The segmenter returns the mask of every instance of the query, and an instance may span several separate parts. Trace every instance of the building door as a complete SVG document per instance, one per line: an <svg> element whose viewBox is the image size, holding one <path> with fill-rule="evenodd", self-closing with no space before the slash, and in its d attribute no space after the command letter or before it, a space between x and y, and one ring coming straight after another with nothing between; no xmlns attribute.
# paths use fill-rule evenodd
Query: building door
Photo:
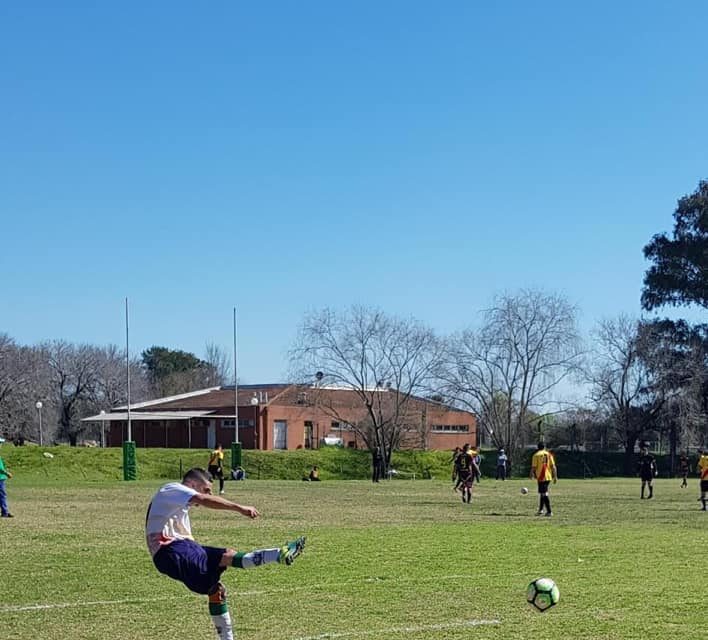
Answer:
<svg viewBox="0 0 708 640"><path fill-rule="evenodd" d="M215 420L211 419L213 420L209 420L209 423L207 431L207 448L213 450L216 446L216 431Z"/></svg>
<svg viewBox="0 0 708 640"><path fill-rule="evenodd" d="M273 443L274 441L273 449L287 449L287 421L283 420L275 420L274 422Z"/></svg>
<svg viewBox="0 0 708 640"><path fill-rule="evenodd" d="M307 450L313 448L313 423L310 421L305 421L304 426L304 446Z"/></svg>

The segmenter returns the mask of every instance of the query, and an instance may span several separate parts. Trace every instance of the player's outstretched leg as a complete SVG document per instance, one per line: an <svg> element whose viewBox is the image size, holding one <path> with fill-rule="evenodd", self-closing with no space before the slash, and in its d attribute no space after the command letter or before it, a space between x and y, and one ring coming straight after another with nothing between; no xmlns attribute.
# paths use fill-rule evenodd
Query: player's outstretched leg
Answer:
<svg viewBox="0 0 708 640"><path fill-rule="evenodd" d="M306 538L303 535L294 541L286 543L283 547L277 548L262 549L249 552L236 552L232 558L231 566L235 568L248 569L267 564L274 563L282 563L289 565L293 563L294 559L300 555L304 549Z"/></svg>

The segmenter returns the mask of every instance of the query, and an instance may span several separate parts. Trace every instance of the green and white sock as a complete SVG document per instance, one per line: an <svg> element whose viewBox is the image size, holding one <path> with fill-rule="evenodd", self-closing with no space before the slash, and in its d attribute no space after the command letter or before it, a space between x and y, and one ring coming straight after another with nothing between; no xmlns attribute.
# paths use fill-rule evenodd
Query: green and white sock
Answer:
<svg viewBox="0 0 708 640"><path fill-rule="evenodd" d="M266 564L278 562L280 554L280 549L276 548L264 549L243 553L236 553L232 562L232 566L236 568L248 569L260 566Z"/></svg>
<svg viewBox="0 0 708 640"><path fill-rule="evenodd" d="M211 618L217 633L219 640L234 640L231 618L226 604L211 604L210 602L209 607Z"/></svg>

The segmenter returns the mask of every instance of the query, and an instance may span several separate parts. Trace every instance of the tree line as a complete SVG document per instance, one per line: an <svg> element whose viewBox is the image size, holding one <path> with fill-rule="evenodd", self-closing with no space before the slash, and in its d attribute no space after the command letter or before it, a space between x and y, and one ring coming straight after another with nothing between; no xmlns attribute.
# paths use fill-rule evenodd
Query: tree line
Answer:
<svg viewBox="0 0 708 640"><path fill-rule="evenodd" d="M87 344L75 344L60 339L30 346L20 345L7 333L0 333L0 433L4 438L18 442L28 440L45 443L66 442L74 446L82 439L98 440L100 436L92 431L92 427L81 422L81 418L128 403L127 376L129 367L131 384L131 403L227 383L230 373L227 354L217 345L207 344L204 360L184 351L155 346L142 352L140 358L126 358L126 351L114 345L104 347Z"/></svg>
<svg viewBox="0 0 708 640"><path fill-rule="evenodd" d="M563 295L541 290L524 290L498 295L481 315L481 322L444 337L415 319L398 318L372 307L358 306L343 310L324 309L305 315L290 353L291 381L311 386L315 403L358 434L372 451L379 448L387 459L403 440L418 437L422 449L426 444L418 407L421 398L474 412L488 442L516 457L527 443L541 437L554 446L606 448L624 447L628 466L638 440L665 440L673 457L679 449L708 444L708 325L678 320L621 316L599 321L588 340L582 340L577 324L577 310ZM126 362L126 353L114 346L100 347L58 341L23 347L6 334L0 334L0 429L8 438L33 437L37 432L36 402L42 400L48 439L75 442L86 435L79 418L126 402L125 369L130 366L133 402L222 384L229 380L228 356L218 347L208 344L205 357L157 346ZM641 309L652 312L665 306L708 306L708 182L702 181L695 192L678 200L672 235L657 234L643 249L649 263L641 296ZM323 390L335 386L353 389L361 406L361 419L347 422L340 407L329 403ZM571 386L588 389L584 401L562 401L561 391Z"/></svg>

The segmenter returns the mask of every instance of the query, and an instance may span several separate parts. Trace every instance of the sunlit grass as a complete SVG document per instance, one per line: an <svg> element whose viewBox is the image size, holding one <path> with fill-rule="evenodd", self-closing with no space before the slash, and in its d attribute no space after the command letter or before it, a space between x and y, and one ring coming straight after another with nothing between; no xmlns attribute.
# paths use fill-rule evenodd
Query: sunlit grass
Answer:
<svg viewBox="0 0 708 640"><path fill-rule="evenodd" d="M529 481L498 482L484 479L471 506L463 505L448 483L437 481L392 481L376 485L362 480L314 483L265 481L227 484L227 496L258 507L264 516L256 521L223 512L192 510L195 533L203 543L247 549L280 544L300 533L308 534L307 552L291 567L273 566L224 574L240 640L293 640L303 638L490 638L577 639L698 637L704 624L708 595L707 574L708 514L698 510L696 481L687 489L679 489L679 481L657 480L656 499L640 501L638 480L562 481L552 488L554 519L534 518L537 503L533 486L526 497L518 489ZM8 484L15 519L0 522L0 558L3 580L1 612L3 637L19 640L42 638L128 640L144 638L214 638L204 599L156 572L144 547L143 526L145 507L160 482L54 483L48 480L40 485ZM537 614L524 603L526 583L544 574L555 579L561 590L561 603L547 614Z"/></svg>

